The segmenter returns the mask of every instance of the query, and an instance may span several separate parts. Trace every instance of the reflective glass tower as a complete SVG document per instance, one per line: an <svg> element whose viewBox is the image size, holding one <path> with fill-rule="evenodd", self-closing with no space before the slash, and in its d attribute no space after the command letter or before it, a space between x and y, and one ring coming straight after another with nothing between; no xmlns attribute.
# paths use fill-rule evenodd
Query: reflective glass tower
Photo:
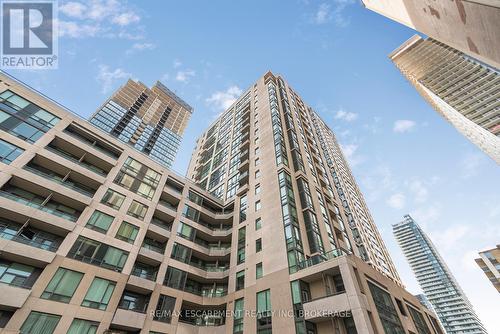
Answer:
<svg viewBox="0 0 500 334"><path fill-rule="evenodd" d="M439 254L432 242L424 232L410 216L406 214L403 221L397 224L393 225L393 232L407 259L425 295L434 308L443 326L448 334L456 334L463 333L480 334L487 333L479 319L473 310L472 306L444 261Z"/></svg>
<svg viewBox="0 0 500 334"><path fill-rule="evenodd" d="M192 113L192 108L159 81L150 89L141 82L130 80L118 90L90 117L90 122L105 131L118 138L122 141L128 143L138 150L148 155L154 160L167 167L171 166L178 150L183 133Z"/></svg>

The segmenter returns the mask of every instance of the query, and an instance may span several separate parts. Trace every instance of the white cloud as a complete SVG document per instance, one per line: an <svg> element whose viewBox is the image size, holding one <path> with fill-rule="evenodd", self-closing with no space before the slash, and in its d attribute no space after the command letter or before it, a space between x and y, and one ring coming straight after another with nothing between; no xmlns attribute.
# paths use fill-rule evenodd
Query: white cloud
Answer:
<svg viewBox="0 0 500 334"><path fill-rule="evenodd" d="M194 72L196 71L189 69L186 70L178 71L175 77L175 80L184 83L186 83L197 74Z"/></svg>
<svg viewBox="0 0 500 334"><path fill-rule="evenodd" d="M58 21L58 32L60 37L81 38L93 37L97 35L100 31L100 27L95 25L87 24L79 24L75 22L69 21Z"/></svg>
<svg viewBox="0 0 500 334"><path fill-rule="evenodd" d="M354 167L359 165L364 161L364 157L357 153L359 147L358 144L352 143L346 144L342 144L341 142L340 146L345 158L347 159L350 167Z"/></svg>
<svg viewBox="0 0 500 334"><path fill-rule="evenodd" d="M59 6L59 10L66 17L59 22L59 29L61 37L77 38L96 37L134 39L142 37L140 34L125 31L125 27L129 26L140 21L141 17L125 4L115 0L91 0L93 1L81 2L73 1L67 2Z"/></svg>
<svg viewBox="0 0 500 334"><path fill-rule="evenodd" d="M173 63L173 67L175 68L179 68L182 64L182 63L179 59L175 59Z"/></svg>
<svg viewBox="0 0 500 334"><path fill-rule="evenodd" d="M442 251L445 252L454 248L460 241L463 238L467 235L470 229L468 226L462 225L455 225L447 228L443 230L435 231L437 230L431 232L433 244L435 242L436 247Z"/></svg>
<svg viewBox="0 0 500 334"><path fill-rule="evenodd" d="M217 111L221 111L225 110L231 106L243 92L238 86L231 86L224 91L218 91L214 93L208 98L206 100L207 104L212 106Z"/></svg>
<svg viewBox="0 0 500 334"><path fill-rule="evenodd" d="M414 195L415 196L415 200L417 203L421 203L426 201L428 196L429 191L422 181L418 180L413 180L409 182L408 186L410 190Z"/></svg>
<svg viewBox="0 0 500 334"><path fill-rule="evenodd" d="M128 78L132 75L120 68L118 68L111 70L108 65L101 64L99 67L99 71L96 79L101 85L101 92L106 93L110 91L115 81Z"/></svg>
<svg viewBox="0 0 500 334"><path fill-rule="evenodd" d="M485 155L481 152L472 152L474 153L469 152L463 156L460 162L459 161L459 166L460 174L462 178L467 179L474 176L478 174L480 168L486 161Z"/></svg>
<svg viewBox="0 0 500 334"><path fill-rule="evenodd" d="M335 24L339 27L346 27L350 22L349 18L344 15L344 12L347 6L354 4L356 0L334 0L333 5L326 3L321 3L314 14L312 20L314 24L321 25L327 23L333 20Z"/></svg>
<svg viewBox="0 0 500 334"><path fill-rule="evenodd" d="M67 2L59 7L59 10L66 15L70 17L77 18L83 18L84 16L85 11L87 10L87 6L84 5L78 2Z"/></svg>
<svg viewBox="0 0 500 334"><path fill-rule="evenodd" d="M143 43L134 43L130 49L125 53L130 54L136 52L148 50L154 50L156 47L156 45L152 43L148 43L147 42Z"/></svg>
<svg viewBox="0 0 500 334"><path fill-rule="evenodd" d="M393 131L397 133L403 133L411 131L416 125L416 122L415 122L411 120L398 120L394 122Z"/></svg>
<svg viewBox="0 0 500 334"><path fill-rule="evenodd" d="M401 209L405 206L406 200L406 198L404 194L400 193L397 193L392 195L387 199L386 203L391 207L395 209Z"/></svg>
<svg viewBox="0 0 500 334"><path fill-rule="evenodd" d="M121 26L125 26L140 21L140 17L136 14L132 12L127 12L118 15L112 18L112 22Z"/></svg>
<svg viewBox="0 0 500 334"><path fill-rule="evenodd" d="M334 117L336 119L340 119L349 122L356 120L358 118L358 114L353 112L348 112L342 109L341 109L337 111Z"/></svg>
<svg viewBox="0 0 500 334"><path fill-rule="evenodd" d="M327 22L331 19L331 7L330 5L326 3L322 3L318 8L318 9L314 16L314 22L317 24L323 24Z"/></svg>

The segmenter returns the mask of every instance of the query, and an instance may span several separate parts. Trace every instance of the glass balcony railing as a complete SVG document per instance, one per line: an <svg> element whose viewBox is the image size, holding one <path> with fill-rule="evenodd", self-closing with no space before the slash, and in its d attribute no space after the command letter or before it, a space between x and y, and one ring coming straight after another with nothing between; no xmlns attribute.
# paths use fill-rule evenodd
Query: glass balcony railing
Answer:
<svg viewBox="0 0 500 334"><path fill-rule="evenodd" d="M0 234L0 238L10 240L28 245L34 247L41 249L47 250L52 252L56 252L59 246L60 242L57 240L45 238L38 237L35 239L29 239L20 235L15 234L14 232L8 231L2 231Z"/></svg>
<svg viewBox="0 0 500 334"><path fill-rule="evenodd" d="M151 224L158 226L169 231L171 231L172 225L172 223L169 223L159 219L155 218L154 217L151 221Z"/></svg>
<svg viewBox="0 0 500 334"><path fill-rule="evenodd" d="M59 177L54 174L52 174L46 173L40 170L30 166L25 166L23 168L33 173L43 177L59 184L76 191L85 195L91 197L94 195L94 190L90 188L80 185L78 186L70 181L64 181Z"/></svg>
<svg viewBox="0 0 500 334"><path fill-rule="evenodd" d="M334 249L324 254L319 255L315 255L306 260L297 263L297 266L298 270L301 270L318 264L338 257L350 254L348 251L340 248L336 249Z"/></svg>
<svg viewBox="0 0 500 334"><path fill-rule="evenodd" d="M58 210L47 206L42 206L42 204L37 201L31 201L27 199L5 191L0 190L0 196L10 199L30 207L33 207L39 210L58 216L62 218L67 219L73 222L77 221L78 217L74 215L64 212Z"/></svg>
<svg viewBox="0 0 500 334"><path fill-rule="evenodd" d="M156 270L149 270L142 268L134 267L131 273L131 275L149 280L154 281L156 280L157 272Z"/></svg>
<svg viewBox="0 0 500 334"><path fill-rule="evenodd" d="M177 209L177 206L168 202L164 200L160 199L159 202L162 205L174 211L178 210Z"/></svg>
<svg viewBox="0 0 500 334"><path fill-rule="evenodd" d="M58 155L79 165L100 175L105 176L108 174L105 171L100 168L90 164L84 161L82 161L69 153L68 153L57 147L51 146L46 146L46 149Z"/></svg>

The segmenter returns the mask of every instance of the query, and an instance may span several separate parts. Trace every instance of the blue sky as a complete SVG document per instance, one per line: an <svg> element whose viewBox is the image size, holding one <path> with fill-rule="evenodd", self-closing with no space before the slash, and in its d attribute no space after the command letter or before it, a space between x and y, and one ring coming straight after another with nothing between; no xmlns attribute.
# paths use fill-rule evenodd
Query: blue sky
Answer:
<svg viewBox="0 0 500 334"><path fill-rule="evenodd" d="M195 139L224 107L268 70L282 74L293 88L322 116L337 134L378 226L407 288L415 294L420 290L392 235L391 225L399 221L403 214L410 212L432 238L491 333L499 327L500 298L473 260L479 250L500 244L500 169L494 162L459 134L424 101L387 58L388 54L415 33L411 30L363 8L360 2L352 0L306 1L136 1L124 2L94 0L83 2L59 1L59 69L42 71L14 71L10 73L86 118L119 86L130 76L150 85L159 79L194 107L195 112L186 132L174 169L184 174Z"/></svg>

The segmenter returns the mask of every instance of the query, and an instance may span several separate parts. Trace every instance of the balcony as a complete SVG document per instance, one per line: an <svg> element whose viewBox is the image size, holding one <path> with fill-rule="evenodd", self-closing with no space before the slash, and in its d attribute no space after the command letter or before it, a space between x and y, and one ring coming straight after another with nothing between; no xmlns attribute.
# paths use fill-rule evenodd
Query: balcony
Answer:
<svg viewBox="0 0 500 334"><path fill-rule="evenodd" d="M56 200L56 198L63 200L66 202L70 202L74 205L83 206L75 201L51 192L47 189L41 187L30 182L17 178L13 178L0 191L0 196L22 204L51 214L71 221L76 222L79 217L81 212L75 208L63 204ZM36 193L24 189L32 189L38 193Z"/></svg>
<svg viewBox="0 0 500 334"><path fill-rule="evenodd" d="M348 298L346 292L341 293L337 294L315 299L307 302L303 303L303 308L304 316L305 320L315 322L319 322L329 320L333 317L342 317L346 312L351 310Z"/></svg>
<svg viewBox="0 0 500 334"><path fill-rule="evenodd" d="M103 160L64 140L60 138L55 138L49 145L45 147L45 149L59 156L76 164L101 176L105 177L110 170L113 166L112 164Z"/></svg>
<svg viewBox="0 0 500 334"><path fill-rule="evenodd" d="M97 138L93 135L87 132L85 129L81 128L74 124L70 124L65 130L64 128L64 133L80 141L106 155L114 159L114 160L118 159L121 153L119 149L113 148L109 145L105 143L101 140Z"/></svg>
<svg viewBox="0 0 500 334"><path fill-rule="evenodd" d="M130 310L118 308L116 311L112 320L112 324L120 327L121 328L125 328L128 330L138 330L143 328L147 316L145 313L141 313Z"/></svg>
<svg viewBox="0 0 500 334"><path fill-rule="evenodd" d="M52 252L56 252L63 238L41 230L28 226L23 226L23 224L13 222L6 220L0 218L0 238L20 243L40 249Z"/></svg>
<svg viewBox="0 0 500 334"><path fill-rule="evenodd" d="M22 307L31 293L31 287L21 287L3 284L0 284L0 288L2 292L0 295L0 306L10 309L17 309Z"/></svg>
<svg viewBox="0 0 500 334"><path fill-rule="evenodd" d="M334 249L324 254L319 255L315 255L304 261L297 263L297 266L298 270L306 269L307 268L330 260L336 258L349 254L350 253L346 250L342 249L338 248L340 249Z"/></svg>
<svg viewBox="0 0 500 334"><path fill-rule="evenodd" d="M48 163L43 166L40 164L32 161L27 165L22 168L41 177L61 185L89 197L93 197L96 190L100 185L91 179L78 174L65 167L55 164L52 162L48 162L48 159L42 158L41 159L35 158L39 162L43 161Z"/></svg>

